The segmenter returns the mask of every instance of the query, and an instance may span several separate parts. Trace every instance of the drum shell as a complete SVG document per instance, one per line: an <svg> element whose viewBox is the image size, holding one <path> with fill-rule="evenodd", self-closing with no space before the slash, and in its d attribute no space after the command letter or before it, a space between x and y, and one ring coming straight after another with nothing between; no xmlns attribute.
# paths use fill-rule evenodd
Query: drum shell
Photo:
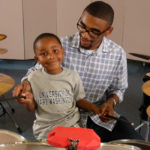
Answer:
<svg viewBox="0 0 150 150"><path fill-rule="evenodd" d="M25 141L21 143L11 144L0 144L0 150L66 150L66 148L59 148L51 146L49 144L42 142L33 142ZM98 149L96 150L141 150L138 147L124 144L117 144L105 143L101 143L101 147Z"/></svg>
<svg viewBox="0 0 150 150"><path fill-rule="evenodd" d="M131 146L131 145L124 144L110 143L101 143L101 147L97 150L141 150L141 149L135 146Z"/></svg>
<svg viewBox="0 0 150 150"><path fill-rule="evenodd" d="M148 142L140 140L134 140L125 139L121 140L117 140L109 142L109 143L114 144L123 144L132 145L138 147L142 150L150 150L150 142Z"/></svg>
<svg viewBox="0 0 150 150"><path fill-rule="evenodd" d="M25 141L21 143L11 144L1 144L0 146L0 150L65 150L67 149L61 148L57 148L49 145L49 144L42 142L33 142Z"/></svg>

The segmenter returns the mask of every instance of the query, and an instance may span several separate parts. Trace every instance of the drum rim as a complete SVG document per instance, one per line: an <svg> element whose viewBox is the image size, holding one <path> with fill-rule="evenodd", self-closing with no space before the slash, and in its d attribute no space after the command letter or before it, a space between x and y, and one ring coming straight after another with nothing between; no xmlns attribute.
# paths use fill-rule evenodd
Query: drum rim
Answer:
<svg viewBox="0 0 150 150"><path fill-rule="evenodd" d="M116 146L118 146L122 148L125 148L129 149L133 150L131 149L137 150L135 149L140 150L142 150L138 147L133 145L129 145L121 143L113 143L107 142L109 143L101 143L101 146L106 146L104 145L109 146L113 146L111 145ZM100 146L100 148L101 148L101 147Z"/></svg>
<svg viewBox="0 0 150 150"><path fill-rule="evenodd" d="M136 143L140 143L144 145L150 146L150 142L142 140L130 139L119 139L121 140L117 139L119 140L114 140L107 143L115 144L113 143L118 144L118 142L123 142L119 144L128 144L125 142L131 143L129 144Z"/></svg>
<svg viewBox="0 0 150 150"><path fill-rule="evenodd" d="M24 138L26 137L24 137L21 135L9 130L1 129L0 128L0 133L7 133L9 135L15 136L15 137L20 139L22 141L17 141L20 142L27 140Z"/></svg>
<svg viewBox="0 0 150 150"><path fill-rule="evenodd" d="M34 141L30 141L24 140L26 141L12 143L8 144L0 144L0 147L7 147L11 146L24 145L38 145L45 146L54 147L49 144L45 142Z"/></svg>

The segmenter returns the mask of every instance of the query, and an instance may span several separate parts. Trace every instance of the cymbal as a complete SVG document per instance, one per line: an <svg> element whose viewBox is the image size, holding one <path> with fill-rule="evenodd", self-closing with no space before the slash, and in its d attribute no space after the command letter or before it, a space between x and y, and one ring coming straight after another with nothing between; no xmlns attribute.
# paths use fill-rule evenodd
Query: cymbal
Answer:
<svg viewBox="0 0 150 150"><path fill-rule="evenodd" d="M150 117L150 105L146 108L146 112L149 117Z"/></svg>
<svg viewBox="0 0 150 150"><path fill-rule="evenodd" d="M7 75L0 73L0 96L4 94L10 90L14 85L15 82L13 78Z"/></svg>
<svg viewBox="0 0 150 150"><path fill-rule="evenodd" d="M7 36L3 34L0 34L0 41L6 38Z"/></svg>
<svg viewBox="0 0 150 150"><path fill-rule="evenodd" d="M149 72L145 74L147 75L146 76L150 77L150 72Z"/></svg>
<svg viewBox="0 0 150 150"><path fill-rule="evenodd" d="M8 52L8 50L3 48L0 48L0 54L4 54L4 53Z"/></svg>
<svg viewBox="0 0 150 150"><path fill-rule="evenodd" d="M144 93L145 94L148 96L150 96L150 80L148 81L146 81L142 86L142 90Z"/></svg>
<svg viewBox="0 0 150 150"><path fill-rule="evenodd" d="M129 54L134 56L137 57L147 60L150 60L150 55L145 54L133 53L129 53Z"/></svg>

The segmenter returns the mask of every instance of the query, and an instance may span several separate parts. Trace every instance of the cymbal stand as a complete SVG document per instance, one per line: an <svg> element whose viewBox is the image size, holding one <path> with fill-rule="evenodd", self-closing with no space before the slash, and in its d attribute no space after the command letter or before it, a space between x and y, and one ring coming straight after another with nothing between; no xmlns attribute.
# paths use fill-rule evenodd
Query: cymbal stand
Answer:
<svg viewBox="0 0 150 150"><path fill-rule="evenodd" d="M137 130L141 128L142 126L146 125L145 137L145 141L148 141L149 134L150 128L150 105L149 105L146 110L146 112L148 116L147 121L142 121L142 123L134 129Z"/></svg>
<svg viewBox="0 0 150 150"><path fill-rule="evenodd" d="M6 113L7 113L7 114L11 120L12 120L18 132L21 133L22 131L20 127L10 112L7 108L8 107L4 107L6 106L2 103L4 102L3 97L0 97L0 105L2 109L3 112L0 116L0 117ZM11 106L11 111L14 112L14 110ZM10 108L10 105L7 101L6 99L7 105L8 103ZM5 99L5 98L4 97L4 99Z"/></svg>

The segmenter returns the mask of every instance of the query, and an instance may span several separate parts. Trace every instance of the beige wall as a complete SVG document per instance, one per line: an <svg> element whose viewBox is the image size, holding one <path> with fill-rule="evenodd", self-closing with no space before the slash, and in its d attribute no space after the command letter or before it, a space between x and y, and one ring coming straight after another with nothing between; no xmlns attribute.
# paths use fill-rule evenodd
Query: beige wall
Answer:
<svg viewBox="0 0 150 150"><path fill-rule="evenodd" d="M0 0L0 33L2 34L6 34L7 36L8 37L4 40L0 41L0 47L8 49L8 52L2 55L0 55L0 58L5 58L10 59L14 57L14 55L16 59L24 59L24 56L21 54L24 54L24 50L23 33L23 22L22 5L22 1L20 0Z"/></svg>
<svg viewBox="0 0 150 150"><path fill-rule="evenodd" d="M142 59L129 55L128 52L132 52L136 53L145 54L150 56L150 37L149 39L150 33L150 0L126 0L124 1L125 11L124 31L123 42L123 46L127 52L127 57L131 59L142 60L140 61L147 61ZM148 61L146 62L150 62L150 61Z"/></svg>
<svg viewBox="0 0 150 150"><path fill-rule="evenodd" d="M8 53L1 55L1 58L12 59L29 59L33 58L33 50L32 46L34 40L37 35L43 32L50 32L55 33L60 36L70 35L77 31L76 24L83 10L87 4L95 0L0 0L0 14L1 22L0 27L1 33L7 35L7 39L0 41L0 47L8 49ZM150 13L150 0L144 0L144 4L142 0L102 0L109 3L114 9L115 13L115 17L113 25L114 29L112 33L109 37L117 43L124 47L124 48L127 53L127 57L131 59L146 61L133 56L128 55L129 52L141 53L145 54L150 55L150 44L149 40L150 30L149 31L150 23L149 15Z"/></svg>
<svg viewBox="0 0 150 150"><path fill-rule="evenodd" d="M23 14L24 20L24 33L25 51L25 56L23 57L30 59L31 57L32 59L34 54L33 51L33 43L36 37L40 34L46 32L56 33L57 31L57 14L56 12L57 8L56 4L56 0L23 0L23 8L24 16Z"/></svg>

